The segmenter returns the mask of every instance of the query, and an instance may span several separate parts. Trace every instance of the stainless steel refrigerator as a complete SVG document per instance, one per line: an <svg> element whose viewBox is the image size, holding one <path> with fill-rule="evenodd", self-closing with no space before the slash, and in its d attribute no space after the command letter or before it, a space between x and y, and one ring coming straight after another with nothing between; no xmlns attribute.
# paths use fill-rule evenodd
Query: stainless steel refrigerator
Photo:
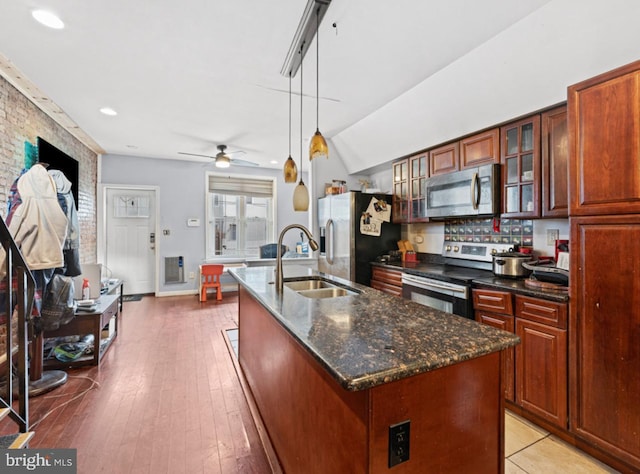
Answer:
<svg viewBox="0 0 640 474"><path fill-rule="evenodd" d="M391 209L392 199L391 195L362 193L358 191L352 191L346 193L327 196L318 200L318 223L320 230L320 255L318 265L318 269L323 272L369 286L371 278L371 268L370 263L379 256L398 249L397 242L401 237L401 225L390 222L383 222L379 224L380 236L363 234L362 219L371 208L373 199L378 211L380 203L375 201L384 201L388 209Z"/></svg>

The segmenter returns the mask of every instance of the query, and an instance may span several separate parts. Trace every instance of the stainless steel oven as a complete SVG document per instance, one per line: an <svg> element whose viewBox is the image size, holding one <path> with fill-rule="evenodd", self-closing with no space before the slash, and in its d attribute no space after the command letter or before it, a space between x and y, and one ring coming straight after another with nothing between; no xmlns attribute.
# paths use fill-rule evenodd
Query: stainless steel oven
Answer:
<svg viewBox="0 0 640 474"><path fill-rule="evenodd" d="M403 289L403 297L432 308L454 314L471 319L474 317L471 296L471 290L470 285L442 281L426 277L403 273L402 277Z"/></svg>

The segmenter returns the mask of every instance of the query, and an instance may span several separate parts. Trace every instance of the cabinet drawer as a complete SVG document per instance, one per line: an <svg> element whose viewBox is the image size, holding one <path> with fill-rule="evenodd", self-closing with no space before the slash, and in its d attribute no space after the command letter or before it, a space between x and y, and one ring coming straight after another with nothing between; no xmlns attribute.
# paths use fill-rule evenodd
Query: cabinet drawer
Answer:
<svg viewBox="0 0 640 474"><path fill-rule="evenodd" d="M375 280L371 280L371 287L375 289L379 290L385 293L396 296L402 296L402 287L401 287L380 281Z"/></svg>
<svg viewBox="0 0 640 474"><path fill-rule="evenodd" d="M516 313L517 317L563 329L567 328L567 303L558 303L535 298L518 295L516 297Z"/></svg>
<svg viewBox="0 0 640 474"><path fill-rule="evenodd" d="M511 315L513 315L513 298L511 293L509 292L481 289L473 289L473 305L475 310L484 310L496 313Z"/></svg>
<svg viewBox="0 0 640 474"><path fill-rule="evenodd" d="M402 271L391 270L383 268L376 266L372 266L372 280L376 280L380 282L385 282L395 286L402 287Z"/></svg>

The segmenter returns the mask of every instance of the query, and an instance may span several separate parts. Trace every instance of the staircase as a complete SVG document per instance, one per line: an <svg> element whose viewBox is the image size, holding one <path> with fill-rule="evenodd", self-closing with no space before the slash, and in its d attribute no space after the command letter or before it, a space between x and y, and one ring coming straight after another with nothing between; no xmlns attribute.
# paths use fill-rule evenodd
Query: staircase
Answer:
<svg viewBox="0 0 640 474"><path fill-rule="evenodd" d="M14 434L0 436L0 449L17 449L24 448L35 433L33 432L27 432L23 433L19 432L20 433L12 433ZM10 414L11 409L7 408L2 408L4 409L0 409L0 421Z"/></svg>
<svg viewBox="0 0 640 474"><path fill-rule="evenodd" d="M28 430L29 426L28 333L28 325L32 323L31 315L35 296L35 281L23 257L5 223L4 219L0 217L0 242L2 246L0 250L0 299L3 303L0 307L0 314L4 315L4 324L5 350L0 351L0 378L4 379L5 389L0 396L0 420L8 416L16 425L16 433L0 436L0 448L16 449L25 447L34 434Z"/></svg>

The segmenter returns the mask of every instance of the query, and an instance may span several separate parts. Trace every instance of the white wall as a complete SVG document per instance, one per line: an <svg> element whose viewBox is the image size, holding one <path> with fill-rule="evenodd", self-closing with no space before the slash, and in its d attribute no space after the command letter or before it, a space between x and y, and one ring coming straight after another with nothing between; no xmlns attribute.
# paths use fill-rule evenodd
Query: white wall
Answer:
<svg viewBox="0 0 640 474"><path fill-rule="evenodd" d="M345 157L345 165L348 172L355 173L413 153L566 100L566 86L639 59L640 29L637 22L640 17L640 0L554 0L429 78L404 94L333 137L335 151ZM445 43L433 47L447 47Z"/></svg>
<svg viewBox="0 0 640 474"><path fill-rule="evenodd" d="M144 185L158 186L160 190L159 212L160 216L159 228L162 230L157 238L161 267L165 256L183 255L185 259L185 274L192 272L198 273L198 265L205 260L205 237L206 207L205 198L206 188L205 172L210 171L220 171L201 162L191 162L117 155L103 155L101 162L101 184ZM293 222L309 226L310 212L293 212L292 198L295 185L284 182L281 170L242 167L228 170L230 174L243 174L251 176L277 177L276 185L278 194L277 207L276 240L278 231ZM160 292L188 292L197 288L197 282L193 279L183 284L163 285L163 268L159 268ZM291 230L285 237L284 242L291 248L295 248L295 243L299 238L299 234ZM200 227L187 227L187 218L199 218L202 224ZM169 236L162 235L163 228L171 231Z"/></svg>

